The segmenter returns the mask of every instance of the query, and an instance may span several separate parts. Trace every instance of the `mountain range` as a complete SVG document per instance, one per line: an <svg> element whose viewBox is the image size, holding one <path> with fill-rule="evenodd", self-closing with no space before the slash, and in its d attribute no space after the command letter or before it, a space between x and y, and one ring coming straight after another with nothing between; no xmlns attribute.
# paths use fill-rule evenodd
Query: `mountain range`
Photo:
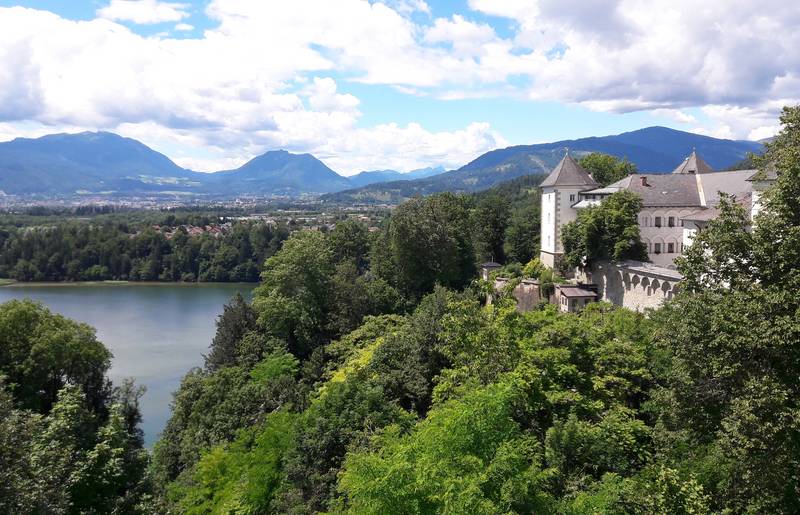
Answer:
<svg viewBox="0 0 800 515"><path fill-rule="evenodd" d="M418 169L403 173L393 170L384 170L364 171L349 177L348 178L353 186L358 187L366 186L371 184L396 181L405 181L425 178L437 175L445 172L445 168L441 166Z"/></svg>
<svg viewBox="0 0 800 515"><path fill-rule="evenodd" d="M441 167L426 168L407 173L390 170L367 171L348 177L341 176L311 154L294 154L283 150L267 152L252 159L237 169L211 173L201 173L182 168L162 154L133 139L106 132L88 132L76 134L55 134L34 139L20 138L0 144L0 190L6 194L49 196L68 196L86 194L107 194L119 197L139 195L181 195L211 198L284 195L289 196L326 194L322 199L337 202L396 202L405 198L442 191L477 191L520 176L550 172L568 147L575 156L597 151L628 158L643 171L671 171L694 148L715 169L725 168L762 149L762 143L719 139L661 127L651 127L613 136L584 138L541 144L516 146L490 151L456 170L446 171Z"/></svg>
<svg viewBox="0 0 800 515"><path fill-rule="evenodd" d="M751 153L759 153L764 149L761 142L720 139L663 127L649 127L612 136L592 137L539 144L514 146L487 152L460 168L430 178L412 181L381 183L325 195L321 199L331 202L395 203L414 196L431 194L444 191L459 192L470 192L483 190L500 183L526 175L549 173L561 159L567 150L576 158L592 152L601 152L621 158L626 158L635 164L640 171L651 173L668 173L678 166L694 149L717 171L741 162Z"/></svg>

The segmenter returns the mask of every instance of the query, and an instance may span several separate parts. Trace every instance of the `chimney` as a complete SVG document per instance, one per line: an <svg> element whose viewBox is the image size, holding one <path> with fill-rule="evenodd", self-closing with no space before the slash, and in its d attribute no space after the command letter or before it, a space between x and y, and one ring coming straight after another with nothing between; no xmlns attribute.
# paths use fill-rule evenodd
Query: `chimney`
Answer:
<svg viewBox="0 0 800 515"><path fill-rule="evenodd" d="M641 185L645 187L649 187L649 185L647 182L647 178L646 176L642 176L640 177L641 183Z"/></svg>

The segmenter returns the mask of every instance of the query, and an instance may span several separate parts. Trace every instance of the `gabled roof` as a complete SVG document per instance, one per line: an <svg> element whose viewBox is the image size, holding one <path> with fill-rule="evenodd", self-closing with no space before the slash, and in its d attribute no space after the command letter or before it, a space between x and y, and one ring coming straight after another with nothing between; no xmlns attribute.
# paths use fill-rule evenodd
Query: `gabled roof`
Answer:
<svg viewBox="0 0 800 515"><path fill-rule="evenodd" d="M578 286L558 286L557 289L560 294L566 297L571 298L597 298L598 294L591 290L582 288Z"/></svg>
<svg viewBox="0 0 800 515"><path fill-rule="evenodd" d="M628 190L637 194L642 198L643 207L700 207L702 204L696 178L692 175L686 174L632 174L602 189ZM583 194L592 194L596 190L583 192Z"/></svg>
<svg viewBox="0 0 800 515"><path fill-rule="evenodd" d="M540 187L565 186L583 186L590 188L599 186L585 170L578 165L570 155L566 154L563 158L548 176L540 185Z"/></svg>
<svg viewBox="0 0 800 515"><path fill-rule="evenodd" d="M643 207L699 207L715 205L719 200L719 191L742 198L752 190L747 180L753 175L753 170L737 170L735 171L709 173L698 176L686 173L672 174L633 174L605 187L581 192L583 196L594 194L607 194L622 190L631 191L641 196L643 203Z"/></svg>
<svg viewBox="0 0 800 515"><path fill-rule="evenodd" d="M691 154L671 173L676 174L699 174L710 173L714 171L704 160L697 155L696 151L693 150Z"/></svg>

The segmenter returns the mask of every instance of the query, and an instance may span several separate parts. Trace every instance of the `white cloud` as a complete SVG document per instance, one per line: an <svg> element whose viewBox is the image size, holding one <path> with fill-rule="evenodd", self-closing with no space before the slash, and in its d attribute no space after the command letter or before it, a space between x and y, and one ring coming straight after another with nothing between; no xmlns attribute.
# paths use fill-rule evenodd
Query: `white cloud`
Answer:
<svg viewBox="0 0 800 515"><path fill-rule="evenodd" d="M744 139L757 140L776 135L780 128L777 121L783 106L793 102L786 100L778 100L776 101L766 101L750 107L746 107L731 105L710 105L702 107L702 111L713 123L703 130L699 131L712 136L730 139Z"/></svg>
<svg viewBox="0 0 800 515"><path fill-rule="evenodd" d="M384 3L392 8L402 14L409 14L419 12L430 14L431 11L429 5L423 0L384 0Z"/></svg>
<svg viewBox="0 0 800 515"><path fill-rule="evenodd" d="M164 2L157 0L112 0L110 4L98 10L97 15L102 18L120 21L128 21L139 24L150 24L179 21L190 15L186 11L190 5L183 3Z"/></svg>
<svg viewBox="0 0 800 515"><path fill-rule="evenodd" d="M122 130L196 167L227 167L272 147L314 152L340 171L390 167L405 169L440 163L455 166L506 141L488 125L479 123L434 133L417 124L363 126L360 99L346 91L343 80L384 85L403 93L449 99L507 97L579 104L598 111L624 112L641 110L682 123L696 125L699 131L739 138L763 137L775 128L780 105L800 101L800 18L800 4L766 0L754 5L716 0L699 5L689 0L606 0L591 5L573 0L469 0L471 9L511 22L511 36L501 37L492 26L476 21L472 10L437 19L424 1L296 0L289 2L255 2L247 0L211 0L205 12L214 25L197 38L143 37L111 19L138 23L177 22L174 30L188 29L186 4L151 0L114 0L91 21L69 21L49 12L20 8L0 9L0 122L12 127L34 122L43 126ZM700 106L703 120L686 112Z"/></svg>
<svg viewBox="0 0 800 515"><path fill-rule="evenodd" d="M458 54L477 55L482 54L482 49L488 44L496 40L495 31L487 24L478 24L465 20L461 15L453 15L452 19L437 18L432 26L426 30L424 40L428 43L449 43Z"/></svg>
<svg viewBox="0 0 800 515"><path fill-rule="evenodd" d="M687 124L692 123L697 123L697 119L693 115L684 112L678 109L668 109L661 108L657 109L653 109L650 113L655 116L669 119L679 123Z"/></svg>
<svg viewBox="0 0 800 515"><path fill-rule="evenodd" d="M174 26L174 30L179 31L192 31L194 28L194 26L190 24L186 23L179 23Z"/></svg>

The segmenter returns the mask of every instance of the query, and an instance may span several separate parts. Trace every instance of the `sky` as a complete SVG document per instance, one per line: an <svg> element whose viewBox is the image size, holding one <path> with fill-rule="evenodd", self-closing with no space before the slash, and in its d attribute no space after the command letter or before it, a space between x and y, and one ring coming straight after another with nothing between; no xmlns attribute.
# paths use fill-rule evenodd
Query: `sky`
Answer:
<svg viewBox="0 0 800 515"><path fill-rule="evenodd" d="M0 141L59 132L110 131L140 140L185 167L200 171L231 169L268 150L309 151L343 176L372 169L411 170L428 166L457 167L494 148L611 134L658 125L724 138L757 140L776 134L781 106L800 102L800 2L717 0L245 0L176 1L144 0L0 0Z"/></svg>

